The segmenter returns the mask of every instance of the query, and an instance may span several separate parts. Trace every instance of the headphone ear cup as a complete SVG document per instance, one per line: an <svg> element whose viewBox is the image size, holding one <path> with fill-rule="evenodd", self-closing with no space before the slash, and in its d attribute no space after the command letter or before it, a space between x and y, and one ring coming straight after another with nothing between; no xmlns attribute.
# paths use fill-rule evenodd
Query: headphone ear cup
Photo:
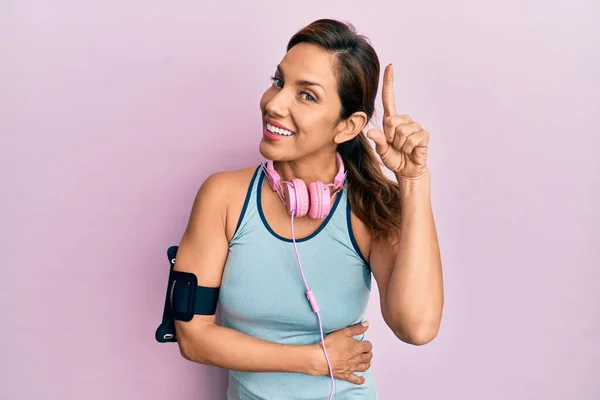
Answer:
<svg viewBox="0 0 600 400"><path fill-rule="evenodd" d="M301 179L295 178L291 180L292 185L284 185L286 186L285 190L286 206L288 213L290 217L295 210L295 217L302 217L307 214L309 206L309 198L306 185Z"/></svg>
<svg viewBox="0 0 600 400"><path fill-rule="evenodd" d="M309 184L310 207L308 212L310 218L315 219L321 219L329 215L330 209L330 203L331 199L330 194L329 187L321 181L316 181Z"/></svg>

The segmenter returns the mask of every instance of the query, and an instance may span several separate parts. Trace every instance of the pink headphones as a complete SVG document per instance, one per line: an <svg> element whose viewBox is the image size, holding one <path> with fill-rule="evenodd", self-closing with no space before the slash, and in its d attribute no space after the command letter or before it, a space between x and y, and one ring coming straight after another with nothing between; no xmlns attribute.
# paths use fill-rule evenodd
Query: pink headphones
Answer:
<svg viewBox="0 0 600 400"><path fill-rule="evenodd" d="M308 186L300 179L295 178L290 182L286 181L282 181L279 175L273 166L273 161L268 161L265 172L270 186L272 190L277 192L281 199L282 195L279 191L283 185L284 194L282 200L285 204L288 215L294 214L295 217L302 217L308 214L311 219L321 219L325 217L329 214L331 207L331 195L330 186L337 190L344 183L346 176L343 160L340 154L336 152L336 160L338 168L338 172L332 184L326 184L321 181L311 182Z"/></svg>

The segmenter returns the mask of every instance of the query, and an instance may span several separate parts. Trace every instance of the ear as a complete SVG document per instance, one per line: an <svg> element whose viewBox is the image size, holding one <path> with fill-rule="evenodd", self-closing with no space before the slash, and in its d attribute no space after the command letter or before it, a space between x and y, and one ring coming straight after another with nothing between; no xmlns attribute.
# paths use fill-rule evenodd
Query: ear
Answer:
<svg viewBox="0 0 600 400"><path fill-rule="evenodd" d="M348 141L360 134L368 122L368 118L365 112L356 112L346 119L339 122L337 128L337 132L334 138L334 143L339 144Z"/></svg>

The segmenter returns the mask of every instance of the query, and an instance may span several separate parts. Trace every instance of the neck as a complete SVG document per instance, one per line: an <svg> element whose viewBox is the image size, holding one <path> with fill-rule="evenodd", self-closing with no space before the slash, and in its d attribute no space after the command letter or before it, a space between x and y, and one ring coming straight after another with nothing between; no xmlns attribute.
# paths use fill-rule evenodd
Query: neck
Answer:
<svg viewBox="0 0 600 400"><path fill-rule="evenodd" d="M294 178L298 178L304 181L307 185L311 182L320 180L327 184L332 183L338 171L336 159L334 153L329 153L325 154L315 154L291 161L275 161L274 166L283 180L290 181Z"/></svg>

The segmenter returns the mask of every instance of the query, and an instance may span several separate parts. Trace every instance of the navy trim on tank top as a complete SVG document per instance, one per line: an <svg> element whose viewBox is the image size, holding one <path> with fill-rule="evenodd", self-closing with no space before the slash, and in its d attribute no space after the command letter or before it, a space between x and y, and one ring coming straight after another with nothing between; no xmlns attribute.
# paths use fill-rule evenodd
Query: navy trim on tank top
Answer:
<svg viewBox="0 0 600 400"><path fill-rule="evenodd" d="M241 212L233 235L232 238L236 235L243 221L250 199L252 192L253 186L259 171L261 169L260 165L255 171L249 184L245 198L242 210Z"/></svg>
<svg viewBox="0 0 600 400"><path fill-rule="evenodd" d="M281 236L274 232L266 220L263 212L261 199L262 195L262 189L265 176L264 171L260 176L257 187L257 206L258 212L265 228L276 238L285 242L293 243L293 240L290 238L286 238ZM296 243L304 242L311 239L324 229L327 224L334 214L340 201L341 197L341 191L336 196L335 200L330 212L321 225L312 233L310 235L303 238L297 238Z"/></svg>
<svg viewBox="0 0 600 400"><path fill-rule="evenodd" d="M368 262L364 257L355 239L354 232L352 227L351 216L350 197L348 193L347 200L346 215L347 227L350 239L351 242L356 252L370 270L370 266Z"/></svg>

